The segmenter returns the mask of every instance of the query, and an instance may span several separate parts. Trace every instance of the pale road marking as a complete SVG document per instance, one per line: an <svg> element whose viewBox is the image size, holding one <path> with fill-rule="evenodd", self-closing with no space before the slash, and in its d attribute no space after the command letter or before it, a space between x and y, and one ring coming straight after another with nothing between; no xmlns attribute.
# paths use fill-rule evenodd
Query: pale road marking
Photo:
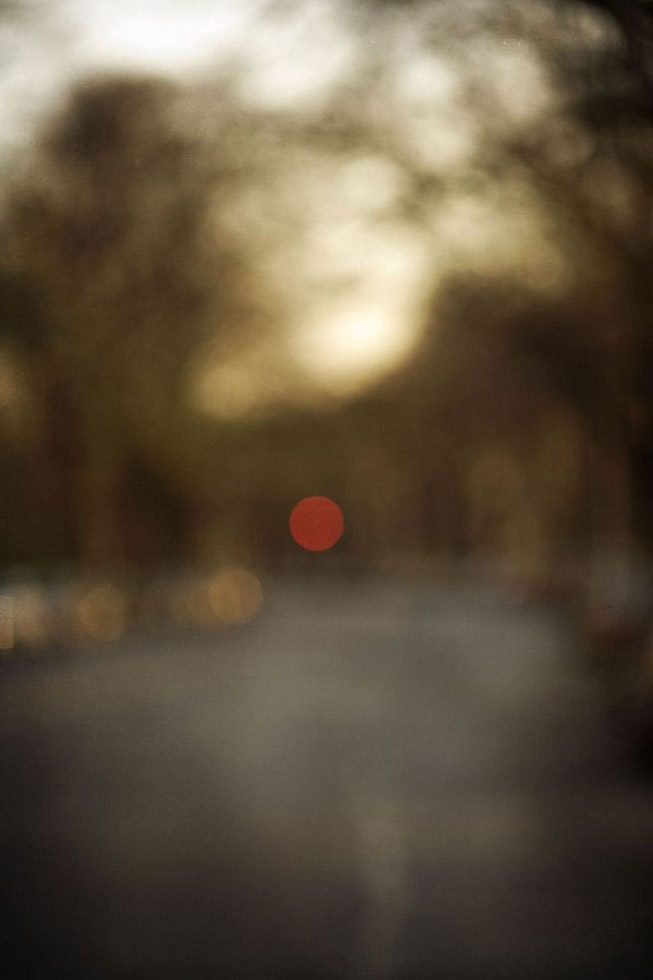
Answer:
<svg viewBox="0 0 653 980"><path fill-rule="evenodd" d="M402 933L410 896L410 885L408 877L409 829L399 799L380 800L372 794L368 795L359 788L353 789L353 798L350 802L358 845L358 861L367 908L361 940L361 961L358 965L364 977L387 976L395 965L394 958Z"/></svg>

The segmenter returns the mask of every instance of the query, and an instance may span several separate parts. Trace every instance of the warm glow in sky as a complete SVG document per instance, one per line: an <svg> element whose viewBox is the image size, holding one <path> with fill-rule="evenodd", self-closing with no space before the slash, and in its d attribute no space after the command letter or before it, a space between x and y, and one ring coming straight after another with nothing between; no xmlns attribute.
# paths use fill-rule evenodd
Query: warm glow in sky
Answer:
<svg viewBox="0 0 653 980"><path fill-rule="evenodd" d="M410 352L417 337L421 323L421 310L414 310L415 298L412 291L406 287L392 295L380 288L369 293L345 299L320 311L316 310L311 318L298 333L294 351L297 361L321 384L333 391L346 394L393 368L403 361Z"/></svg>
<svg viewBox="0 0 653 980"><path fill-rule="evenodd" d="M185 72L206 66L242 45L243 34L262 5L261 0L185 0L89 0L62 0L60 18L69 20L74 38L73 45L81 61L116 68L145 68L166 72Z"/></svg>
<svg viewBox="0 0 653 980"><path fill-rule="evenodd" d="M289 357L311 382L337 393L349 393L396 365L409 353L416 338L426 294L453 259L459 264L468 252L519 256L527 242L537 268L537 236L528 230L528 221L504 223L502 209L480 199L457 203L450 190L430 228L417 231L407 222L387 217L405 193L404 164L446 179L464 169L478 144L478 120L464 103L460 72L461 57L470 61L465 70L479 77L498 116L517 123L548 110L550 92L531 46L497 41L480 30L478 37L452 33L446 47L433 48L417 16L383 36L382 83L369 107L377 127L385 126L396 153L376 149L351 160L309 159L290 174L287 208L296 212L297 241L280 242L267 261L297 308L290 320ZM21 16L5 15L4 33L0 34L0 95L4 105L3 130L5 143L23 139L37 115L57 103L75 78L97 71L149 70L192 82L217 77L227 66L236 67L237 91L245 103L262 109L307 110L349 79L360 86L360 55L369 56L369 38L354 28L349 7L314 0L273 6L265 0L43 0ZM235 417L276 398L279 384L262 382L265 373L238 364L205 364L196 376L194 399L207 412ZM456 4L441 3L439 17L456 16ZM553 254L549 275L555 274Z"/></svg>

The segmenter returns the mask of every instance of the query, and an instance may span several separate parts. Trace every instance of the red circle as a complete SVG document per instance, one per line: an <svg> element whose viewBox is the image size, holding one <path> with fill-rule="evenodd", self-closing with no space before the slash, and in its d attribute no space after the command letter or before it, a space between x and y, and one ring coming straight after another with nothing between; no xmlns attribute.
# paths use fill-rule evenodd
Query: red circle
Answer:
<svg viewBox="0 0 653 980"><path fill-rule="evenodd" d="M310 496L299 501L292 510L289 521L290 532L297 544L310 551L323 551L332 547L340 538L344 530L344 518L340 507L330 498L323 496Z"/></svg>

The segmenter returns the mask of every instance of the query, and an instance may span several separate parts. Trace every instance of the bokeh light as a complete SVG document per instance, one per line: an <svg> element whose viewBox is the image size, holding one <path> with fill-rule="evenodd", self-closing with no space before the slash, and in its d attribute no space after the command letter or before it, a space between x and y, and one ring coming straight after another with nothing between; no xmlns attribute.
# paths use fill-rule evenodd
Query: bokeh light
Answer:
<svg viewBox="0 0 653 980"><path fill-rule="evenodd" d="M125 597L120 591L109 584L96 587L83 594L76 603L75 616L78 634L82 637L103 642L110 642L118 640L124 633L127 623L127 605Z"/></svg>
<svg viewBox="0 0 653 980"><path fill-rule="evenodd" d="M341 509L333 500L324 496L310 496L299 501L293 509L289 521L290 531L296 543L307 550L318 552L328 550L336 544L344 532L344 517Z"/></svg>
<svg viewBox="0 0 653 980"><path fill-rule="evenodd" d="M262 605L262 588L258 577L252 572L243 567L236 566L220 570L208 584L208 598L211 611L218 622L228 625L234 625L247 622L255 617Z"/></svg>
<svg viewBox="0 0 653 980"><path fill-rule="evenodd" d="M38 586L26 586L17 590L14 594L14 626L16 634L16 640L27 647L37 651L43 648L48 641L47 605L45 595Z"/></svg>
<svg viewBox="0 0 653 980"><path fill-rule="evenodd" d="M0 650L7 651L13 648L15 640L14 609L14 603L12 597L8 596L0 596Z"/></svg>

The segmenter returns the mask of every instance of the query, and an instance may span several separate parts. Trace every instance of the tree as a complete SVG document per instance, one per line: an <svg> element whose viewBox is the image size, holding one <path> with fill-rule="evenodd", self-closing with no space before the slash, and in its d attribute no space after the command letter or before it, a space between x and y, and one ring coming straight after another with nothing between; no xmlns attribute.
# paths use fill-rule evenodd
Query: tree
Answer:
<svg viewBox="0 0 653 980"><path fill-rule="evenodd" d="M119 562L126 554L121 512L131 459L152 473L163 497L166 485L182 504L197 439L184 388L186 367L200 343L236 331L246 322L245 261L225 242L212 238L208 224L217 175L202 146L174 124L175 92L170 85L150 79L108 79L85 83L73 93L68 105L43 138L32 170L12 195L2 229L2 254L7 291L20 295L6 329L28 370L39 407L58 518L71 527L73 555L94 568Z"/></svg>

